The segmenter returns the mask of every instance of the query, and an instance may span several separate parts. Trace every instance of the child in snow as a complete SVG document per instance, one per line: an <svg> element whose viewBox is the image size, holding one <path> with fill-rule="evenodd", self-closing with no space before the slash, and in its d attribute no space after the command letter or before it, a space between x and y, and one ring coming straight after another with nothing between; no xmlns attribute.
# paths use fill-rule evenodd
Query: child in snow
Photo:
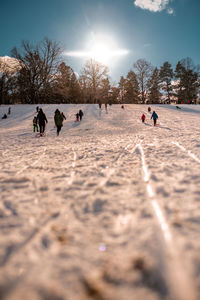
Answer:
<svg viewBox="0 0 200 300"><path fill-rule="evenodd" d="M8 109L8 113L10 116L11 112L11 107L9 107Z"/></svg>
<svg viewBox="0 0 200 300"><path fill-rule="evenodd" d="M122 105L121 108L124 109L124 105Z"/></svg>
<svg viewBox="0 0 200 300"><path fill-rule="evenodd" d="M155 127L156 125L156 121L157 123L158 116L154 110L151 117L151 120L153 117L154 125Z"/></svg>
<svg viewBox="0 0 200 300"><path fill-rule="evenodd" d="M80 122L82 119L83 115L84 115L82 110L79 110L79 114Z"/></svg>
<svg viewBox="0 0 200 300"><path fill-rule="evenodd" d="M79 113L77 113L75 114L76 118L75 122L79 122Z"/></svg>
<svg viewBox="0 0 200 300"><path fill-rule="evenodd" d="M146 118L145 114L142 114L141 119L144 124Z"/></svg>
<svg viewBox="0 0 200 300"><path fill-rule="evenodd" d="M38 129L37 118L36 115L33 119L33 129L34 133L36 129L37 133L39 130Z"/></svg>

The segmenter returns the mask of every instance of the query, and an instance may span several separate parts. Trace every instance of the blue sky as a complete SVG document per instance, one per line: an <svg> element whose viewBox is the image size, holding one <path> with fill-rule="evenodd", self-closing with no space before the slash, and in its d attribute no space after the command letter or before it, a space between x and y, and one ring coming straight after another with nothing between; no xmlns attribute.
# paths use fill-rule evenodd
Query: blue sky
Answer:
<svg viewBox="0 0 200 300"><path fill-rule="evenodd" d="M20 46L22 40L28 40L32 42L38 42L46 36L61 43L63 50L67 53L75 51L89 51L94 37L98 40L99 36L105 39L107 46L127 50L126 55L122 55L113 59L109 58L107 62L112 80L118 82L121 75L126 75L137 59L144 58L154 65L159 67L163 62L167 60L174 66L178 60L187 57L191 57L195 64L200 64L200 21L199 17L200 7L200 0L97 0L36 0L32 1L28 0L0 0L0 56L10 55L11 49L15 46ZM84 64L86 58L82 57L65 55L63 58L75 71L79 73Z"/></svg>

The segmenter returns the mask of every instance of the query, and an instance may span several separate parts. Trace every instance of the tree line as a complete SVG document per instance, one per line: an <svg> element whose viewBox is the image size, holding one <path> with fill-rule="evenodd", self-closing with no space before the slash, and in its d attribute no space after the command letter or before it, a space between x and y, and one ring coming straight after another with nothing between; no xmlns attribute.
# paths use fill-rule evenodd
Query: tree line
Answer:
<svg viewBox="0 0 200 300"><path fill-rule="evenodd" d="M2 61L0 61L0 104L9 104L20 103L27 104L50 103L96 103L100 102L105 103L151 103L155 104L160 103L170 103L173 101L177 103L196 103L199 97L200 79L200 71L199 66L195 66L191 58L186 58L178 61L174 70L169 62L165 61L160 68L154 67L146 59L138 59L133 65L126 77L122 76L117 86L111 84L109 76L109 71L108 67L92 59L88 60L78 76L73 69L64 62L62 58L62 51L59 44L45 37L42 41L34 45L27 41L23 41L20 49L14 47L11 52L11 57L15 59L16 64L12 67L8 69Z"/></svg>

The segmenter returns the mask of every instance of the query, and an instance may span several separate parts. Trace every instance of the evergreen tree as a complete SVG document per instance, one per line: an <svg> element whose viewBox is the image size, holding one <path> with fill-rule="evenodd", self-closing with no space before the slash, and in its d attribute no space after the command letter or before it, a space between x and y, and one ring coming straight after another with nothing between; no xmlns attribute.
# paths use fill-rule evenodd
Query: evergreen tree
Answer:
<svg viewBox="0 0 200 300"><path fill-rule="evenodd" d="M164 93L165 96L166 94L167 99L169 102L170 103L172 95L173 95L173 88L172 84L173 74L173 70L170 63L166 61L167 62L164 62L160 69L159 76L160 76L160 80L161 88Z"/></svg>
<svg viewBox="0 0 200 300"><path fill-rule="evenodd" d="M125 102L128 103L138 103L139 97L139 86L136 75L133 71L129 71L129 73L127 75L124 86L126 92L125 95Z"/></svg>
<svg viewBox="0 0 200 300"><path fill-rule="evenodd" d="M122 76L121 75L120 80L118 85L119 93L119 101L123 103L126 91L125 90L126 79Z"/></svg>
<svg viewBox="0 0 200 300"><path fill-rule="evenodd" d="M69 94L70 103L80 103L82 102L80 98L81 98L81 92L79 83L74 72L73 72L70 79Z"/></svg>
<svg viewBox="0 0 200 300"><path fill-rule="evenodd" d="M149 102L153 104L161 103L160 102L160 95L161 97L159 82L160 77L159 75L159 71L157 67L156 67L153 72L151 77L148 82L149 96Z"/></svg>
<svg viewBox="0 0 200 300"><path fill-rule="evenodd" d="M196 103L198 92L198 85L199 87L198 78L198 73L196 72L196 68L190 58L186 58L178 62L176 66L175 73L175 78L177 79L176 90L176 96L179 104L180 103Z"/></svg>
<svg viewBox="0 0 200 300"><path fill-rule="evenodd" d="M71 78L73 74L73 71L71 67L66 65L65 62L63 62L59 65L57 74L56 74L53 86L54 93L55 93L58 99L59 100L65 103L69 103L70 101L70 90Z"/></svg>
<svg viewBox="0 0 200 300"><path fill-rule="evenodd" d="M111 87L110 82L108 77L104 79L102 79L101 90L101 97L105 103L108 103L109 91Z"/></svg>

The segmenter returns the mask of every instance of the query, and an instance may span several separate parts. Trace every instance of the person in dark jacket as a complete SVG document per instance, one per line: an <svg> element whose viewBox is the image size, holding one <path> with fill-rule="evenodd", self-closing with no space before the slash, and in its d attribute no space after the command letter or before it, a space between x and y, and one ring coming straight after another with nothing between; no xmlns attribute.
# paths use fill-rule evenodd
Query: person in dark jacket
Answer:
<svg viewBox="0 0 200 300"><path fill-rule="evenodd" d="M38 113L37 118L40 130L40 135L41 137L44 133L46 124L48 123L48 121L46 117L46 116L41 108L40 109Z"/></svg>
<svg viewBox="0 0 200 300"><path fill-rule="evenodd" d="M84 114L81 109L80 111L79 109L79 115L80 121L81 121Z"/></svg>
<svg viewBox="0 0 200 300"><path fill-rule="evenodd" d="M158 116L154 110L151 117L151 120L153 117L154 125L155 127L156 125L156 121L157 123Z"/></svg>
<svg viewBox="0 0 200 300"><path fill-rule="evenodd" d="M65 114L61 113L58 109L56 109L54 117L54 121L57 129L57 136L59 136L59 134L63 125L63 118L64 120L63 115Z"/></svg>
<svg viewBox="0 0 200 300"><path fill-rule="evenodd" d="M7 115L5 113L2 118L2 119L6 119L7 117Z"/></svg>

